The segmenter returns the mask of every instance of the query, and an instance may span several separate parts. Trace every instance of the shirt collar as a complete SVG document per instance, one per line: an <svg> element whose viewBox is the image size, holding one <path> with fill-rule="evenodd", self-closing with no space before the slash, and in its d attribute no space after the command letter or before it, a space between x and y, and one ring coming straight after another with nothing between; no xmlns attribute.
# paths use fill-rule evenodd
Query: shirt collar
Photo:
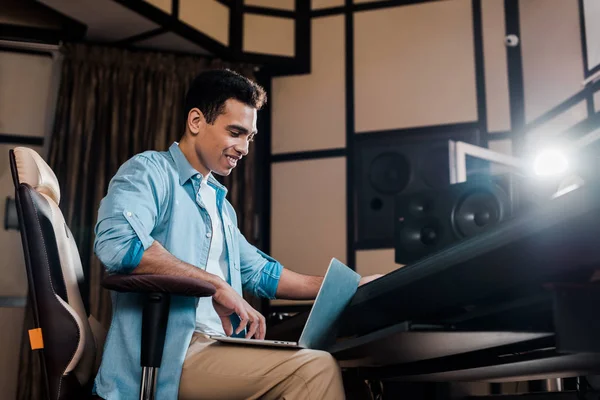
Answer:
<svg viewBox="0 0 600 400"><path fill-rule="evenodd" d="M185 184L188 180L194 176L198 175L200 179L204 179L203 175L193 168L181 150L178 142L174 142L169 148L169 151L174 160L179 177L179 181L180 185ZM209 173L208 176L208 182L214 185L219 189L223 190L227 192L226 188L216 180L213 175Z"/></svg>

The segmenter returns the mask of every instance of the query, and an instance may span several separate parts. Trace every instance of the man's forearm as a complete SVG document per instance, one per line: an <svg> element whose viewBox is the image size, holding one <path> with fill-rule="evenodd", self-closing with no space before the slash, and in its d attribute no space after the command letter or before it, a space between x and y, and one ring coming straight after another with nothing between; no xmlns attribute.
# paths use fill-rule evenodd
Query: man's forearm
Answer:
<svg viewBox="0 0 600 400"><path fill-rule="evenodd" d="M323 281L323 277L317 276L312 276L300 274L284 268L282 271L278 286L276 293L276 297L280 299L301 300L310 300L315 299Z"/></svg>
<svg viewBox="0 0 600 400"><path fill-rule="evenodd" d="M154 241L152 245L144 252L141 260L137 267L133 270L132 274L151 274L168 275L188 277L200 279L212 284L217 288L226 283L217 276L180 260L167 251L160 243Z"/></svg>

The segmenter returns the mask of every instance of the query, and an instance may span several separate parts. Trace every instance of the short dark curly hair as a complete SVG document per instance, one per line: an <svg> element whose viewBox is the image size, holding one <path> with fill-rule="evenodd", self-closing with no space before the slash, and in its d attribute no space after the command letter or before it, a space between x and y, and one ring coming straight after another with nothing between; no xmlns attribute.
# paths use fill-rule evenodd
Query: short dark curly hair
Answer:
<svg viewBox="0 0 600 400"><path fill-rule="evenodd" d="M199 74L193 81L186 95L184 109L186 118L192 108L198 108L203 114L208 124L212 124L220 114L224 112L225 102L230 99L234 99L258 110L260 110L266 102L267 98L265 90L255 82L235 72L228 69L220 69L216 70L210 70Z"/></svg>

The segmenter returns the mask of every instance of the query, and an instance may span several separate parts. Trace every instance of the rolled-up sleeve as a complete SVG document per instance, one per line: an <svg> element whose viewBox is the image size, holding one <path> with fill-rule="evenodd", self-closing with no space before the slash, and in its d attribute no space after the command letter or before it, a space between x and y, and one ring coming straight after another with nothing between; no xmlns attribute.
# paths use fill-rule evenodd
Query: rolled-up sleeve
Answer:
<svg viewBox="0 0 600 400"><path fill-rule="evenodd" d="M255 247L248 242L237 227L238 241L240 248L240 266L243 288L255 296L274 300L283 266L280 263Z"/></svg>
<svg viewBox="0 0 600 400"><path fill-rule="evenodd" d="M110 182L107 195L101 200L95 232L94 251L109 273L130 273L139 264L143 253L154 241L152 234L158 218L161 199L164 193L164 187L158 167L155 162L143 155L136 155L121 166L117 173Z"/></svg>

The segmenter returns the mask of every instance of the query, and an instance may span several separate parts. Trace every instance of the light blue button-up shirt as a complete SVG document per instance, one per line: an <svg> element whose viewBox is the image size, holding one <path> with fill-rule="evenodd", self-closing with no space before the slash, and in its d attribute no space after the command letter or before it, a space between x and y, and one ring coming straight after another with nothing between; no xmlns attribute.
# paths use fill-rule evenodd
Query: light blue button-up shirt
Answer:
<svg viewBox="0 0 600 400"><path fill-rule="evenodd" d="M148 151L135 156L123 164L109 184L108 193L101 203L96 227L95 252L109 273L130 273L140 262L143 252L156 240L177 258L205 270L210 247L211 223L199 193L202 176L188 162L176 142L167 152ZM112 292L113 317L106 341L101 366L95 381L95 393L108 400L138 398L141 375L140 358L143 296L137 294ZM274 298L282 269L281 264L248 243L237 227L235 210L225 198L227 190L211 175L208 182L217 191L217 207L222 218L231 285L241 296L243 288L258 297ZM172 296L162 362L158 375L156 399L176 400L184 358L194 330L197 299L179 296Z"/></svg>

